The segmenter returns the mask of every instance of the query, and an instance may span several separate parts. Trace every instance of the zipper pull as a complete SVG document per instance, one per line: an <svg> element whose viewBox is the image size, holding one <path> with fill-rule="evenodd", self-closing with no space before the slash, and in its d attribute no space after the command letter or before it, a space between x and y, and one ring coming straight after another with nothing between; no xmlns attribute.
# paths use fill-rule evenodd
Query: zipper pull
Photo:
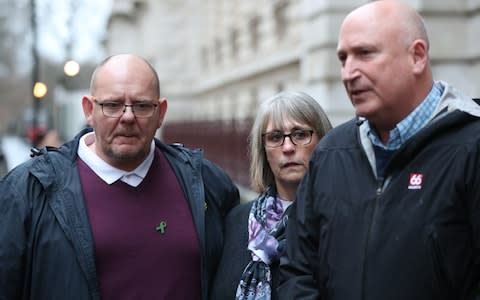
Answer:
<svg viewBox="0 0 480 300"><path fill-rule="evenodd" d="M376 192L377 196L380 196L382 192L382 187L384 182L384 178L382 177L380 178L378 178L377 183L377 187Z"/></svg>

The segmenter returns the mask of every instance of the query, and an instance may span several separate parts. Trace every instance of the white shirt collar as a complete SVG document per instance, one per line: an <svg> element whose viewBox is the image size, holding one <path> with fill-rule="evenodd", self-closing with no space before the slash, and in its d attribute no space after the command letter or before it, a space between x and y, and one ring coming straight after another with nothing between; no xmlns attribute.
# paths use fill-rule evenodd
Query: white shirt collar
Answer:
<svg viewBox="0 0 480 300"><path fill-rule="evenodd" d="M94 133L92 132L83 135L80 139L79 146L77 151L78 155L93 172L109 185L119 180L124 182L131 186L136 187L143 181L153 161L155 145L154 141L152 141L149 153L147 157L137 168L132 171L127 172L116 168L108 164L92 151L88 146L94 142L95 138Z"/></svg>

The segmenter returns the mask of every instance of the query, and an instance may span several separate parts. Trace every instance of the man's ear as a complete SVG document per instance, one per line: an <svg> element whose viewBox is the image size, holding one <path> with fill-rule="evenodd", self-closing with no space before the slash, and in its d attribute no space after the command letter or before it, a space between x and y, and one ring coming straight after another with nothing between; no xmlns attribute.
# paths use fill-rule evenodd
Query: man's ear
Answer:
<svg viewBox="0 0 480 300"><path fill-rule="evenodd" d="M157 125L157 128L160 128L164 120L166 113L168 105L167 102L168 102L166 98L162 98L158 100L158 102L159 108L158 106L159 121Z"/></svg>
<svg viewBox="0 0 480 300"><path fill-rule="evenodd" d="M93 97L89 96L83 96L82 99L82 106L85 118L89 126L93 127L93 105L94 105L93 101Z"/></svg>
<svg viewBox="0 0 480 300"><path fill-rule="evenodd" d="M429 58L428 53L428 47L427 42L421 39L417 39L412 43L410 51L412 55L413 63L413 70L414 74L419 74L423 73L429 62L428 63Z"/></svg>

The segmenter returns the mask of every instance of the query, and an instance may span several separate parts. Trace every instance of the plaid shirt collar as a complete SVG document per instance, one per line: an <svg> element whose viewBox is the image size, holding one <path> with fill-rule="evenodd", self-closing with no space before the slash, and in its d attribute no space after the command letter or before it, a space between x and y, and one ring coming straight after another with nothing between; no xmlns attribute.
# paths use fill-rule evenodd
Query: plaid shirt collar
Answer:
<svg viewBox="0 0 480 300"><path fill-rule="evenodd" d="M376 132L367 121L367 130L369 139L374 145L386 150L394 151L398 149L410 138L428 123L428 122L433 116L435 109L438 104L443 92L443 89L440 83L434 82L431 90L427 96L418 107L399 123L397 124L395 128L390 131L390 137L388 143L384 145Z"/></svg>

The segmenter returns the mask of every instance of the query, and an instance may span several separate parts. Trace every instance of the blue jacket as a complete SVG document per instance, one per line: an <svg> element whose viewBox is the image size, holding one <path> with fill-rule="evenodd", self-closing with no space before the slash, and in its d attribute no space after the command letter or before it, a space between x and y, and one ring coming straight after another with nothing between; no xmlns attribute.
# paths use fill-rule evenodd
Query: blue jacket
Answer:
<svg viewBox="0 0 480 300"><path fill-rule="evenodd" d="M59 148L42 149L38 156L14 169L0 181L0 299L101 299L95 265L95 257L94 244L84 204L76 162L79 139L86 131L82 131L75 139ZM156 145L164 154L171 165L184 191L191 209L201 248L201 271L203 299L207 299L211 284L221 253L223 242L223 226L225 214L239 202L238 190L228 176L218 167L204 158L201 150L190 150L180 146L169 146L156 141Z"/></svg>

